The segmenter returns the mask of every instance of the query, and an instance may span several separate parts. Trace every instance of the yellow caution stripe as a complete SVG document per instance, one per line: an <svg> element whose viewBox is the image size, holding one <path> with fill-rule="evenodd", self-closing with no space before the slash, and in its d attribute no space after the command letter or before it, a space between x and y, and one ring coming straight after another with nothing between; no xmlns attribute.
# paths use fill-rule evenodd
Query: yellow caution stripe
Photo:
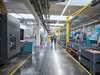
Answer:
<svg viewBox="0 0 100 75"><path fill-rule="evenodd" d="M78 65L82 68L90 75L92 75L91 72L90 72L82 65L71 55L65 50L67 49L64 49L65 53L69 55Z"/></svg>
<svg viewBox="0 0 100 75"><path fill-rule="evenodd" d="M32 55L28 56L25 60L20 63L16 64L12 67L11 72L10 71L9 75L14 75L18 69L19 69L28 61L26 60L30 60L28 59L32 57L30 56Z"/></svg>

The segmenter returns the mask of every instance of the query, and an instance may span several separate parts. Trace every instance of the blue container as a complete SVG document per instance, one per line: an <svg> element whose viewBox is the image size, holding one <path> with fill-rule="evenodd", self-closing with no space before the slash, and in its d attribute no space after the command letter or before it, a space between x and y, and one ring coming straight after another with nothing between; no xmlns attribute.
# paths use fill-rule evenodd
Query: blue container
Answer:
<svg viewBox="0 0 100 75"><path fill-rule="evenodd" d="M31 42L25 42L23 49L23 52L26 53L32 53L32 47L33 43Z"/></svg>

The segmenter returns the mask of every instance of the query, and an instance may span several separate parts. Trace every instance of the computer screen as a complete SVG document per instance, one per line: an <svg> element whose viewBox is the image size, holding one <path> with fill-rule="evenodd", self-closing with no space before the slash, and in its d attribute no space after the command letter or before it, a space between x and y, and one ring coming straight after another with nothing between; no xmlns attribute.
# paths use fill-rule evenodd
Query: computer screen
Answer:
<svg viewBox="0 0 100 75"><path fill-rule="evenodd" d="M24 29L20 29L20 40L24 40Z"/></svg>

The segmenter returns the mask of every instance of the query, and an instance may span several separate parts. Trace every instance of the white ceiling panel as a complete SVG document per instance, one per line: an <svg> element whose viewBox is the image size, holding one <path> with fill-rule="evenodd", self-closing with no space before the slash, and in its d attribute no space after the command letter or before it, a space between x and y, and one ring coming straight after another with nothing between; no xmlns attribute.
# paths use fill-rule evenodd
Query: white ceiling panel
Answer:
<svg viewBox="0 0 100 75"><path fill-rule="evenodd" d="M62 12L65 6L66 5L53 4L52 3L49 10L49 14L52 15L61 15ZM82 7L84 6L79 6L71 5L69 6L68 6L67 10L66 10L64 15L67 16L65 15L70 15Z"/></svg>

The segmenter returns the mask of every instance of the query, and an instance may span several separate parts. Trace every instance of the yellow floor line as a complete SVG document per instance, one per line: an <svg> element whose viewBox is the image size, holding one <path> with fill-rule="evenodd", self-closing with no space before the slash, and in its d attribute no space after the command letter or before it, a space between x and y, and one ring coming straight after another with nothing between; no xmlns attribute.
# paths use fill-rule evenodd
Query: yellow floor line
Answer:
<svg viewBox="0 0 100 75"><path fill-rule="evenodd" d="M29 56L21 63L15 64L12 69L12 71L8 74L10 75L14 75L17 70L24 65L27 60L31 57L31 55ZM14 70L13 71L13 69L14 69Z"/></svg>
<svg viewBox="0 0 100 75"><path fill-rule="evenodd" d="M80 66L81 67L90 75L93 75L85 68L84 67L84 66L79 63L74 57L73 59L73 56L69 54L66 50L65 48L64 50L66 53L67 54Z"/></svg>

